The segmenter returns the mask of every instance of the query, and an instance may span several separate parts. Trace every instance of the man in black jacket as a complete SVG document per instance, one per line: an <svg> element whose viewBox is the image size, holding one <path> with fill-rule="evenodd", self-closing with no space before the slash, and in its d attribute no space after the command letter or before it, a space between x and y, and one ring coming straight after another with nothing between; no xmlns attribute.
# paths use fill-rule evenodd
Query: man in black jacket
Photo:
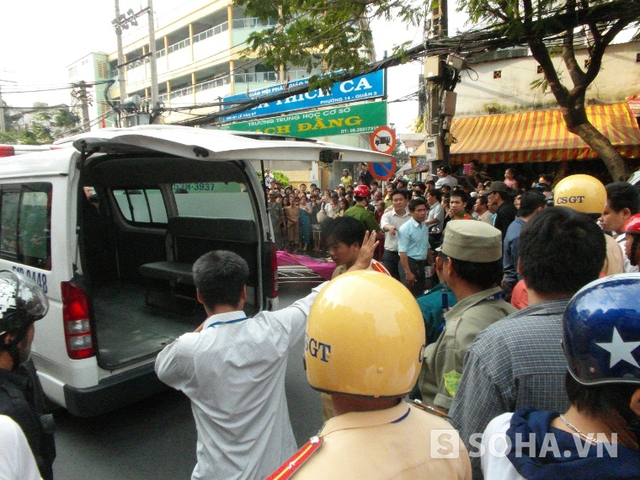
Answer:
<svg viewBox="0 0 640 480"><path fill-rule="evenodd" d="M34 370L28 370L31 347L34 335L34 322L44 317L48 309L48 302L41 288L22 275L4 269L0 274L0 413L11 417L23 430L37 463L42 477L46 480L53 479L52 465L55 458L55 446L53 434L54 424L52 415L42 415L38 404L38 395L42 393Z"/></svg>
<svg viewBox="0 0 640 480"><path fill-rule="evenodd" d="M509 226L514 220L517 214L517 210L513 203L513 198L511 194L511 190L503 181L493 181L487 192L489 204L496 202L498 204L498 208L493 226L502 232L502 238L504 239L507 230Z"/></svg>

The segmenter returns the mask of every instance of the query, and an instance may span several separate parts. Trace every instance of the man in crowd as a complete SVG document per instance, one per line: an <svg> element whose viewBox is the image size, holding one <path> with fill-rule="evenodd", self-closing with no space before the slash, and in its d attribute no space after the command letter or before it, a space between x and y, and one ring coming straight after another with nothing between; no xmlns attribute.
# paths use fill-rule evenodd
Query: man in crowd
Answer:
<svg viewBox="0 0 640 480"><path fill-rule="evenodd" d="M332 279L352 268L358 260L365 238L367 232L362 224L353 218L345 216L332 219L327 219L322 226L322 237L326 239L326 243L329 255L332 260L337 266L333 273ZM367 267L377 271L389 274L384 265L377 261L372 259L370 263Z"/></svg>
<svg viewBox="0 0 640 480"><path fill-rule="evenodd" d="M401 263L398 251L398 229L412 217L407 210L407 204L409 200L409 194L407 190L400 190L394 189L391 195L392 203L392 208L382 215L380 225L385 234L384 251L382 259L382 263L395 279L400 280L400 267Z"/></svg>
<svg viewBox="0 0 640 480"><path fill-rule="evenodd" d="M514 413L506 413L492 420L484 433L483 443L486 447L482 467L485 478L513 479L517 478L640 479L640 452L638 446L638 426L640 418L640 355L633 353L640 342L640 311L637 300L640 295L640 275L617 275L597 280L582 288L572 299L565 310L563 322L563 350L568 366L566 377L566 391L571 407L561 415L556 411L541 411L526 407ZM497 435L510 440L511 448L506 452L495 450ZM549 446L544 455L539 448L527 449L524 445Z"/></svg>
<svg viewBox="0 0 640 480"><path fill-rule="evenodd" d="M437 249L436 268L442 275L443 280L455 295L459 302L445 314L445 328L435 343L428 345L425 351L425 362L423 366L419 384L423 401L428 404L447 411L450 407L463 371L463 360L465 353L476 336L492 324L514 312L515 308L503 300L499 283L502 276L502 247L501 232L483 222L476 222L453 220L446 227L442 246Z"/></svg>
<svg viewBox="0 0 640 480"><path fill-rule="evenodd" d="M437 169L437 173L438 179L435 184L435 189L441 189L445 184L452 188L458 185L457 179L451 175L451 168L448 166L439 166Z"/></svg>
<svg viewBox="0 0 640 480"><path fill-rule="evenodd" d="M369 189L373 179L373 177L369 170L369 168L367 164L362 161L359 165L359 179L360 185L366 185Z"/></svg>
<svg viewBox="0 0 640 480"><path fill-rule="evenodd" d="M384 236L379 224L376 221L372 212L368 210L369 205L368 198L370 194L370 190L368 186L364 185L357 185L353 191L356 204L346 210L343 215L345 216L354 218L362 223L366 230L371 231L375 231L377 235L377 239L381 240Z"/></svg>
<svg viewBox="0 0 640 480"><path fill-rule="evenodd" d="M324 478L371 478L405 480L415 480L435 478L470 479L470 470L468 456L457 435L445 420L405 402L402 398L413 388L420 366L424 335L424 328L418 306L407 290L393 278L369 272L352 272L334 279L319 295L310 312L305 345L305 362L308 381L313 388L331 394L336 416L327 421L318 436L314 438L269 478L294 478L302 480ZM446 443L439 440L439 433L446 437ZM354 291L367 293L354 296Z"/></svg>
<svg viewBox="0 0 640 480"><path fill-rule="evenodd" d="M492 226L492 214L489 210L487 196L483 195L479 195L476 200L474 207L474 211L478 214L477 220L487 223Z"/></svg>
<svg viewBox="0 0 640 480"><path fill-rule="evenodd" d="M269 190L269 211L274 234L274 242L277 249L283 249L282 236L282 232L285 222L285 218L284 209L281 202L277 202L278 193L274 190Z"/></svg>
<svg viewBox="0 0 640 480"><path fill-rule="evenodd" d="M327 218L335 218L338 213L339 213L340 209L339 200L339 194L333 191L330 195L330 202L325 204L324 208L324 212Z"/></svg>
<svg viewBox="0 0 640 480"><path fill-rule="evenodd" d="M606 245L601 229L588 216L565 207L550 207L543 210L526 223L522 229L519 242L520 270L526 283L529 306L492 325L479 335L468 350L464 360L464 371L450 410L452 422L459 431L468 448L478 449L480 436L491 419L505 412L513 412L526 406L546 410L563 411L569 405L564 390L566 363L561 347L562 316L571 296L583 286L598 277L605 261ZM481 478L479 457L471 460L475 478Z"/></svg>
<svg viewBox="0 0 640 480"><path fill-rule="evenodd" d="M432 189L427 192L426 200L429 206L429 210L427 218L425 222L429 228L430 227L434 226L442 232L444 221L444 210L440 202L441 200L441 191L436 189Z"/></svg>
<svg viewBox="0 0 640 480"><path fill-rule="evenodd" d="M26 437L37 464L41 476L46 480L53 479L53 462L56 455L54 439L54 420L50 414L43 414L37 404L37 398L44 395L34 369L29 363L31 348L35 333L34 322L44 317L48 310L48 301L42 289L25 276L15 272L4 270L0 272L0 414L10 417L20 426Z"/></svg>
<svg viewBox="0 0 640 480"><path fill-rule="evenodd" d="M508 228L503 243L503 265L504 275L502 281L502 288L506 301L510 301L511 293L517 282L521 280L522 276L517 272L519 253L519 238L522 228L535 214L540 212L546 205L546 197L540 192L533 190L526 192L522 195L517 217Z"/></svg>
<svg viewBox="0 0 640 480"><path fill-rule="evenodd" d="M625 235L621 230L625 222L632 216L640 211L640 197L638 189L634 186L626 182L614 182L606 186L607 196L607 201L602 215L599 220L603 229L614 233L616 242L618 243L623 253L624 269L625 272L638 272L638 267L631 264L625 253L625 243L626 239Z"/></svg>
<svg viewBox="0 0 640 480"><path fill-rule="evenodd" d="M425 269L427 260L430 259L431 254L429 250L428 230L425 221L427 214L426 202L421 198L415 198L409 202L408 206L411 218L402 225L398 230L398 251L400 259L405 275L405 282L410 291L417 297L424 293L426 280Z"/></svg>
<svg viewBox="0 0 640 480"><path fill-rule="evenodd" d="M449 212L446 219L445 224L446 229L446 223L451 220L471 220L474 218L465 210L466 202L466 193L460 189L456 189L451 192L449 203Z"/></svg>
<svg viewBox="0 0 640 480"><path fill-rule="evenodd" d="M247 296L248 263L234 252L220 250L206 253L194 263L193 271L198 300L202 303L208 317L195 332L182 335L158 354L155 370L161 381L185 393L190 399L198 433L197 460L191 479L247 479L264 478L297 449L289 418L284 385L286 367L289 349L303 336L309 309L324 284L314 289L311 294L288 307L274 312L264 311L249 319L242 310ZM354 264L354 270L369 266L376 243L367 237L359 259Z"/></svg>
<svg viewBox="0 0 640 480"><path fill-rule="evenodd" d="M488 197L488 201L490 205L493 203L497 204L496 216L494 220L494 227L498 228L502 233L503 239L509 226L517 216L517 210L513 203L513 199L509 188L503 181L493 181L487 192Z"/></svg>

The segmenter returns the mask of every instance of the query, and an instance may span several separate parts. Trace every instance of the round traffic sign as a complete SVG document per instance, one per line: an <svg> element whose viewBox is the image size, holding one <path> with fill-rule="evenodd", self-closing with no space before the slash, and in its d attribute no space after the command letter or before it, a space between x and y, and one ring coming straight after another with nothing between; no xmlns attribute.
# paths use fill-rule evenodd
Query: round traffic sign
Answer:
<svg viewBox="0 0 640 480"><path fill-rule="evenodd" d="M387 126L380 126L370 135L370 145L372 149L383 153L390 154L394 150L396 143L395 131L391 128Z"/></svg>
<svg viewBox="0 0 640 480"><path fill-rule="evenodd" d="M378 180L385 181L391 178L395 174L397 167L396 161L394 157L391 157L391 162L383 163L379 163L369 162L369 170L373 177Z"/></svg>

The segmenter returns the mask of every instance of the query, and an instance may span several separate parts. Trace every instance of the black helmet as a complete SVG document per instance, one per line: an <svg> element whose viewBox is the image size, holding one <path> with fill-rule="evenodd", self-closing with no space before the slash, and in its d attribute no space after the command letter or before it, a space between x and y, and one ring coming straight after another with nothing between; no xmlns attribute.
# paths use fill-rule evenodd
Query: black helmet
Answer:
<svg viewBox="0 0 640 480"><path fill-rule="evenodd" d="M0 340L7 333L24 334L32 323L44 317L48 310L49 304L45 294L41 288L29 278L19 273L7 270L0 270Z"/></svg>

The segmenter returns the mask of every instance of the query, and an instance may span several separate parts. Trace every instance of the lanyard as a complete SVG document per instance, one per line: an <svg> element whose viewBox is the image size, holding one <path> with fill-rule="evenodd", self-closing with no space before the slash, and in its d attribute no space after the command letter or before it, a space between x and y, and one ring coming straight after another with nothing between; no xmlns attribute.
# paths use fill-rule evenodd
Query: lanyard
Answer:
<svg viewBox="0 0 640 480"><path fill-rule="evenodd" d="M229 324L237 323L243 321L247 319L247 317L241 317L243 318L233 319L235 320L225 321L215 322L211 324L206 328L209 328L214 327L218 325Z"/></svg>

